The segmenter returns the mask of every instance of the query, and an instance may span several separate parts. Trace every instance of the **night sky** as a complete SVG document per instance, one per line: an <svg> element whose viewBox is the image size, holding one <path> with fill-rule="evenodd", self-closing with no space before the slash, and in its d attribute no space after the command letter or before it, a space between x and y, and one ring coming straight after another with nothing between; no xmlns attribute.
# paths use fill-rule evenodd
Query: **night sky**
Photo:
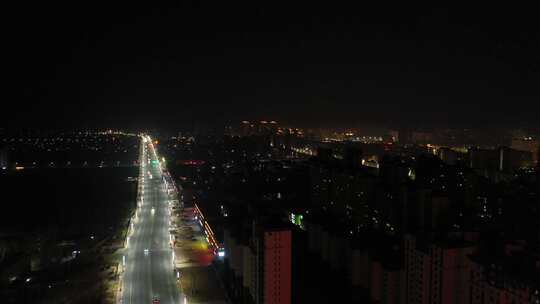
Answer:
<svg viewBox="0 0 540 304"><path fill-rule="evenodd" d="M319 6L313 2L264 2L268 5L230 1L196 3L183 2L175 7L140 7L132 3L99 5L93 2L58 4L49 1L38 5L25 2L5 9L4 36L6 55L9 97L4 97L4 126L176 127L194 123L247 119L274 119L285 123L309 126L354 124L447 125L469 125L538 123L540 110L540 24L537 11L530 7L456 7L395 6L387 1L381 6L330 6L331 0Z"/></svg>

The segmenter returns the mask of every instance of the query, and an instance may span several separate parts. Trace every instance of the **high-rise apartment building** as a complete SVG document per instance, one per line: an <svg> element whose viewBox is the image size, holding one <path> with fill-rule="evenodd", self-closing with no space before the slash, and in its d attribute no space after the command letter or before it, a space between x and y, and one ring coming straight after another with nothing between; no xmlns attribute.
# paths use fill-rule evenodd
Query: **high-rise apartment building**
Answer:
<svg viewBox="0 0 540 304"><path fill-rule="evenodd" d="M490 253L487 255L477 255L472 257L471 299L470 304L489 304L493 303L502 304L536 304L540 303L540 283L538 274L540 273L540 257L521 253L514 254L496 255Z"/></svg>
<svg viewBox="0 0 540 304"><path fill-rule="evenodd" d="M291 230L287 228L271 228L264 230L263 235L264 241L264 258L262 259L264 264L263 270L264 274L264 299L263 303L268 304L284 304L291 303Z"/></svg>
<svg viewBox="0 0 540 304"><path fill-rule="evenodd" d="M474 252L476 248L470 244L463 242L453 242L449 241L439 242L431 242L419 239L409 234L405 239L405 254L407 273L407 303L412 304L449 304L468 303L470 298L471 263L468 256Z"/></svg>
<svg viewBox="0 0 540 304"><path fill-rule="evenodd" d="M233 272L230 277L232 296L237 299L242 298L242 303L266 304L291 303L292 297L292 227L290 223L276 222L257 219L252 223L252 232L247 242L242 241L242 235L226 229L225 234L225 254L228 267Z"/></svg>

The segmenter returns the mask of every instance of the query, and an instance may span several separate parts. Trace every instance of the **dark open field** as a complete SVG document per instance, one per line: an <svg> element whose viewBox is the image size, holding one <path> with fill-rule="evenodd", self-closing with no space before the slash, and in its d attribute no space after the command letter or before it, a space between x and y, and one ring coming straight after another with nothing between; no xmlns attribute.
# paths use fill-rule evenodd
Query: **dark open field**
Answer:
<svg viewBox="0 0 540 304"><path fill-rule="evenodd" d="M104 232L120 222L123 217L135 203L136 189L136 182L126 182L127 177L137 175L137 168L133 167L118 168L55 169L29 169L15 172L5 175L0 175L0 186L2 190L0 194L0 231L5 233L30 232L42 233L46 231L57 234L61 237L68 237L84 234Z"/></svg>

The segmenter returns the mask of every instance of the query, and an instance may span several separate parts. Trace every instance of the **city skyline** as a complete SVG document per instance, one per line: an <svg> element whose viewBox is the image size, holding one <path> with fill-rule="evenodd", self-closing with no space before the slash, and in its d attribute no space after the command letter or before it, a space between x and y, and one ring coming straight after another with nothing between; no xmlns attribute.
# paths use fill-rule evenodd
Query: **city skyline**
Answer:
<svg viewBox="0 0 540 304"><path fill-rule="evenodd" d="M0 303L218 304L362 303L371 304L540 304L540 22L536 7L519 4L449 4L286 1L186 1L172 3L72 2L9 2L4 6L5 97L0 108L0 185L3 205L0 214Z"/></svg>

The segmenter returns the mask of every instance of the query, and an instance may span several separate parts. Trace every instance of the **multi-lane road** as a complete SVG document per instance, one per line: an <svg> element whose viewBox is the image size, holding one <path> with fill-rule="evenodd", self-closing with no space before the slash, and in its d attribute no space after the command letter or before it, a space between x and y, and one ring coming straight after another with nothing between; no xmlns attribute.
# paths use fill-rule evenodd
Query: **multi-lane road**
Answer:
<svg viewBox="0 0 540 304"><path fill-rule="evenodd" d="M163 174L160 162L150 138L145 136L141 142L139 182L139 191L136 214L132 221L131 228L126 241L127 246L124 261L125 265L122 280L123 285L119 302L133 304L142 303L146 304L153 303L154 299L159 299L159 303L184 303L183 299L177 286L174 268L174 258L170 243L169 225L170 221L170 209L169 204L171 198L167 193L162 175Z"/></svg>

